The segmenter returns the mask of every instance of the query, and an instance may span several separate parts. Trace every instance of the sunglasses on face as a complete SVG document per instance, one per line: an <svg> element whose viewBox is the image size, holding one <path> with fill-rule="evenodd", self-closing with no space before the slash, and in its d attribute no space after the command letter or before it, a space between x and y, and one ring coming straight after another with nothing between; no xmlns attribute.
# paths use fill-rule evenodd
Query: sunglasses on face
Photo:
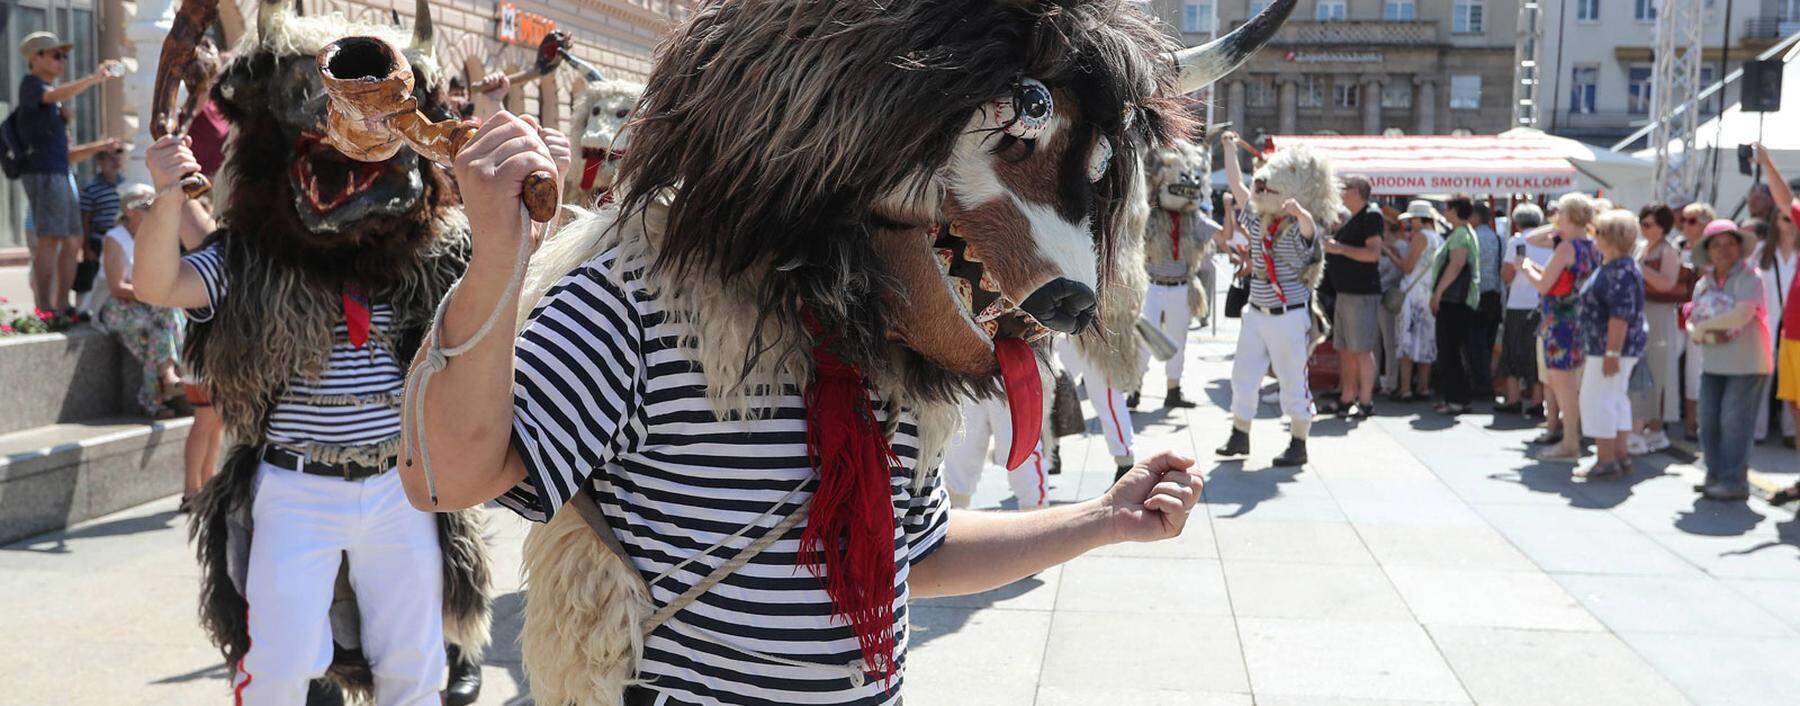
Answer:
<svg viewBox="0 0 1800 706"><path fill-rule="evenodd" d="M66 60L68 54L64 51L55 50L51 51L38 52L40 56L44 56L57 61L61 61Z"/></svg>

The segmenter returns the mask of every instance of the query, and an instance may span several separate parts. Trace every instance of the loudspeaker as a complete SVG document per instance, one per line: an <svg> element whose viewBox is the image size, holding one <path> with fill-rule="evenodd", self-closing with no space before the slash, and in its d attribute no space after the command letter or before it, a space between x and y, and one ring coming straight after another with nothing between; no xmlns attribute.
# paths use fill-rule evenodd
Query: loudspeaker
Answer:
<svg viewBox="0 0 1800 706"><path fill-rule="evenodd" d="M1742 111L1748 113L1776 112L1780 110L1784 62L1778 59L1756 61L1749 61L1744 64L1741 88L1741 101Z"/></svg>

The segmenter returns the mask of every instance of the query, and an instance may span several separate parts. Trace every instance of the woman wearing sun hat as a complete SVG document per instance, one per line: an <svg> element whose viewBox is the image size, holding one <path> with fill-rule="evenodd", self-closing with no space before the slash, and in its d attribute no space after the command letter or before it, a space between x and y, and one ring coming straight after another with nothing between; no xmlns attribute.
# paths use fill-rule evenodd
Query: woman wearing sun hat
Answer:
<svg viewBox="0 0 1800 706"><path fill-rule="evenodd" d="M1696 268L1712 268L1697 284L1688 320L1689 338L1704 349L1699 406L1700 441L1707 480L1697 488L1708 500L1738 501L1747 498L1747 469L1757 407L1774 366L1771 359L1762 280L1745 257L1750 238L1728 219L1717 219L1706 225L1693 251Z"/></svg>
<svg viewBox="0 0 1800 706"><path fill-rule="evenodd" d="M1414 199L1399 217L1405 232L1402 242L1384 247L1384 256L1404 274L1400 286L1403 302L1395 320L1399 368L1398 385L1394 393L1395 400L1402 402L1431 397L1430 384L1431 365L1436 361L1436 334L1435 317L1430 306L1432 267L1437 249L1442 243L1439 213L1428 201Z"/></svg>

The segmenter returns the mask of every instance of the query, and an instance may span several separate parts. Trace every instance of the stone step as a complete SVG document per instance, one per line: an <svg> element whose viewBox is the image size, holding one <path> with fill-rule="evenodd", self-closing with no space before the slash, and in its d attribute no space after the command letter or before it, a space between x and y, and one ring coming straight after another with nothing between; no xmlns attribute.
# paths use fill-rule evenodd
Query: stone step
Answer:
<svg viewBox="0 0 1800 706"><path fill-rule="evenodd" d="M141 382L137 361L112 338L88 323L62 333L0 337L0 381L4 381L4 391L0 393L0 434L105 417L136 414L135 393Z"/></svg>
<svg viewBox="0 0 1800 706"><path fill-rule="evenodd" d="M185 418L163 421L126 417L108 417L79 422L50 424L0 435L0 544L56 529L182 491L184 445L193 420Z"/></svg>

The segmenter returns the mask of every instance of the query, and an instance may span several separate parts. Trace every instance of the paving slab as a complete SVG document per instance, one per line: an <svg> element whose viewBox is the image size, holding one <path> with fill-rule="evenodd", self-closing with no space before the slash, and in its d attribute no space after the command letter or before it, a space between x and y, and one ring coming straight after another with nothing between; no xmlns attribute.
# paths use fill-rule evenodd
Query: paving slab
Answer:
<svg viewBox="0 0 1800 706"><path fill-rule="evenodd" d="M1515 572L1427 567L1392 566L1383 568L1420 623L1428 626L1457 625L1576 631L1599 631L1602 625L1553 580L1540 572Z"/></svg>
<svg viewBox="0 0 1800 706"><path fill-rule="evenodd" d="M1133 557L1080 557L1064 565L1054 608L1060 611L1078 611L1184 613L1229 616L1232 611L1219 561L1207 559L1160 559Z"/></svg>
<svg viewBox="0 0 1800 706"><path fill-rule="evenodd" d="M1256 695L1289 695L1409 700L1468 701L1468 696L1423 629L1416 624L1239 618L1239 624L1245 660Z"/></svg>
<svg viewBox="0 0 1800 706"><path fill-rule="evenodd" d="M1615 636L1605 633L1564 633L1508 628L1440 625L1428 627L1433 640L1476 702L1485 706L1601 706L1647 706L1688 704L1688 699Z"/></svg>
<svg viewBox="0 0 1800 706"><path fill-rule="evenodd" d="M1029 704L1034 699L1045 654L1044 647L1053 615L1045 611L985 610L919 605L910 613L914 643L907 656L908 675L931 675L926 679L908 680L907 697L922 703L967 704ZM968 658L979 653L980 659Z"/></svg>
<svg viewBox="0 0 1800 706"><path fill-rule="evenodd" d="M1118 613L1058 613L1051 628L1040 684L1046 687L1091 688L1109 684L1132 689L1241 693L1251 693L1233 618L1192 614Z"/></svg>
<svg viewBox="0 0 1800 706"><path fill-rule="evenodd" d="M1237 616L1250 618L1279 618L1365 621L1412 622L1412 614L1385 574L1378 567L1233 561L1224 566L1226 581L1230 588L1231 606Z"/></svg>
<svg viewBox="0 0 1800 706"><path fill-rule="evenodd" d="M1357 525L1357 532L1378 562L1384 566L1422 566L1481 569L1501 571L1527 571L1536 569L1536 565L1491 527L1366 525Z"/></svg>
<svg viewBox="0 0 1800 706"><path fill-rule="evenodd" d="M1800 637L1800 631L1764 609L1721 580L1706 576L1619 576L1580 574L1556 574L1553 578L1613 631L1728 636ZM1800 593L1788 593L1788 601L1800 600Z"/></svg>
<svg viewBox="0 0 1800 706"><path fill-rule="evenodd" d="M1690 701L1703 706L1735 706L1793 704L1800 691L1800 671L1794 668L1800 661L1800 638L1704 637L1691 635L1620 633L1620 637L1665 678L1679 687Z"/></svg>
<svg viewBox="0 0 1800 706"><path fill-rule="evenodd" d="M1354 565L1371 565L1375 562L1353 528L1349 524L1308 521L1284 522L1245 518L1215 520L1213 526L1218 540L1220 557L1227 561L1247 560Z"/></svg>

